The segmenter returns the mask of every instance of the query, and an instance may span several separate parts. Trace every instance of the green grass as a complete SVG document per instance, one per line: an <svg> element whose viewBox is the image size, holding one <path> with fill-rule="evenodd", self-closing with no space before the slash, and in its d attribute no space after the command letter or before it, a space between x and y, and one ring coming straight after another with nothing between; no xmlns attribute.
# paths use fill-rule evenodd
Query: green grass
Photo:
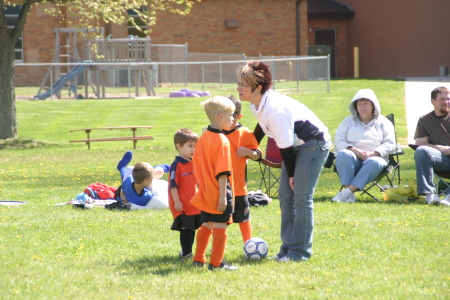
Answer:
<svg viewBox="0 0 450 300"><path fill-rule="evenodd" d="M20 141L0 142L0 200L27 200L26 206L0 207L0 294L3 299L241 299L249 297L259 299L448 299L450 282L449 251L449 210L444 207L430 207L420 204L377 203L366 197L354 205L330 203L329 199L339 190L339 177L331 170L324 168L315 195L314 255L309 262L282 264L270 260L248 261L242 255L242 242L237 225L229 226L226 259L240 267L236 272L214 272L192 269L189 262L180 262L177 258L179 250L178 234L169 229L172 219L169 210L121 212L101 209L81 210L53 204L68 201L91 183L100 182L112 185L119 185L119 176L115 166L125 151L132 149L132 142L93 142L89 151L83 143L68 143L70 139L85 138L84 132L68 132L76 128L134 125L153 125L154 129L138 131L139 135L149 133L156 138L151 141L139 141L132 162L170 163L176 154L171 138L178 128L187 127L199 133L208 121L198 104L203 98L148 99L33 101L18 101L17 106ZM331 82L331 93L291 95L315 111L329 128L332 135L343 118L348 115L348 103L359 88L373 88L380 101L383 114L395 112L397 134L400 144L406 144L406 125L403 82L388 80L340 80ZM270 206L251 209L254 236L260 236L269 243L269 256L275 255L280 244L279 233L280 212L276 195ZM405 148L406 154L401 157L402 175L405 184L415 177L413 151ZM260 177L257 163L249 162L249 187L257 190ZM245 104L243 124L253 128L256 122ZM98 131L98 136L119 134L118 132ZM19 147L21 143L40 147Z"/></svg>

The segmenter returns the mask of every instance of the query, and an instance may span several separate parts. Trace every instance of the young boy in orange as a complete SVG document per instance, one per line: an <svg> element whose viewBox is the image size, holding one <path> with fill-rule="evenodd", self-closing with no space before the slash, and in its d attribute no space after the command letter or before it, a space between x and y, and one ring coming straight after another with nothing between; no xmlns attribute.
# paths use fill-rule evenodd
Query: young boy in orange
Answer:
<svg viewBox="0 0 450 300"><path fill-rule="evenodd" d="M180 236L181 252L179 256L180 259L192 258L192 247L195 240L195 232L201 225L200 210L191 204L190 201L195 194L197 190L196 180L194 176L194 171L192 159L198 137L193 131L186 128L182 128L177 131L174 136L174 144L179 154L171 165L169 173L170 174L169 189L169 204L174 220L171 229L180 232Z"/></svg>
<svg viewBox="0 0 450 300"><path fill-rule="evenodd" d="M250 208L248 200L248 193L246 181L247 156L253 160L257 160L261 159L262 154L259 148L257 140L251 131L247 128L242 126L238 121L242 118L241 109L242 106L241 101L233 96L229 96L230 100L232 100L236 108L233 115L234 120L230 131L222 130L230 142L234 185L235 204L233 216L233 223L238 223L244 243L252 237L252 229L250 219Z"/></svg>
<svg viewBox="0 0 450 300"><path fill-rule="evenodd" d="M225 97L214 97L201 103L208 117L210 124L207 129L198 140L193 159L195 176L199 185L199 190L190 202L201 210L202 225L198 231L196 241L196 249L193 265L202 268L206 261L205 253L211 236L213 236L212 247L208 269L212 270L219 269L234 270L238 268L223 261L227 237L227 225L233 212L234 201L233 196L233 190L232 163L230 149L230 142L221 130L230 130L233 122L233 114L235 110L235 105L231 100Z"/></svg>

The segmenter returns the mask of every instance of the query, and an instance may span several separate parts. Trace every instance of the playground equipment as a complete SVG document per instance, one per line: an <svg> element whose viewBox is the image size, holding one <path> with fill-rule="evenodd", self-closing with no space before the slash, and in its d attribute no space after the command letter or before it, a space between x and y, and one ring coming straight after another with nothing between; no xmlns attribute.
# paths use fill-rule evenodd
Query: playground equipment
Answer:
<svg viewBox="0 0 450 300"><path fill-rule="evenodd" d="M148 96L154 96L153 82L154 72L148 64L138 64L151 61L150 48L151 42L150 38L139 38L132 36L125 39L97 38L91 39L87 37L94 35L104 36L103 28L98 29L78 28L55 28L55 53L49 68L34 99L43 100L53 95L61 98L61 90L68 84L69 98L73 92L75 98L82 98L82 95L77 93L77 88L80 83L84 85L84 98L88 98L88 91L90 86L97 98L105 98L105 87L107 83L107 76L111 73L114 77L117 72L126 72L129 82L134 77L135 85L135 95L139 97L139 87L143 82ZM46 92L41 91L47 87ZM83 49L80 54L79 48Z"/></svg>

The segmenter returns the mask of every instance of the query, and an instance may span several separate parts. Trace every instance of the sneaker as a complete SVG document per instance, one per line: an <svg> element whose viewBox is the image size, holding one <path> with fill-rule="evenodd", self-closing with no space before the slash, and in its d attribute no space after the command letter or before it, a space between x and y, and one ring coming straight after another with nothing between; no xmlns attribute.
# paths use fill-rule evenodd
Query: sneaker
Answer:
<svg viewBox="0 0 450 300"><path fill-rule="evenodd" d="M345 194L344 195L344 191L339 192L336 196L334 196L331 200L331 201L336 202L347 202L347 198Z"/></svg>
<svg viewBox="0 0 450 300"><path fill-rule="evenodd" d="M179 257L180 260L184 260L189 259L193 257L192 253L190 253L185 255L184 256L182 252L180 252Z"/></svg>
<svg viewBox="0 0 450 300"><path fill-rule="evenodd" d="M291 259L289 257L285 256L283 257L278 259L277 261L280 262L287 263L291 261Z"/></svg>
<svg viewBox="0 0 450 300"><path fill-rule="evenodd" d="M352 193L347 199L345 202L350 203L355 203L357 201L356 197L354 193Z"/></svg>
<svg viewBox="0 0 450 300"><path fill-rule="evenodd" d="M197 261L194 261L193 263L193 267L199 268L203 268L204 265L205 264Z"/></svg>
<svg viewBox="0 0 450 300"><path fill-rule="evenodd" d="M440 203L442 201L438 198L440 197L436 194L430 193L431 194L426 194L426 201L428 205L435 205Z"/></svg>
<svg viewBox="0 0 450 300"><path fill-rule="evenodd" d="M450 206L450 201L449 201L446 199L442 200L439 202L439 205L448 206Z"/></svg>
<svg viewBox="0 0 450 300"><path fill-rule="evenodd" d="M225 261L221 261L223 262L218 266L214 266L211 264L209 264L208 269L211 270L224 270L233 271L237 270L237 267L230 264Z"/></svg>
<svg viewBox="0 0 450 300"><path fill-rule="evenodd" d="M273 258L275 261L279 261L282 257L281 258L278 254L273 257Z"/></svg>

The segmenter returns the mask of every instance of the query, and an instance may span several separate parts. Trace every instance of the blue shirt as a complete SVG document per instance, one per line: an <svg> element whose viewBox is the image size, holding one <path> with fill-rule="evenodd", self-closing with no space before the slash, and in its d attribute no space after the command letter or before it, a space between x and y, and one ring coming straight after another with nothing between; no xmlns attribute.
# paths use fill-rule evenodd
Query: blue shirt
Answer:
<svg viewBox="0 0 450 300"><path fill-rule="evenodd" d="M128 202L138 205L142 206L146 206L153 196L153 191L146 188L143 189L140 194L137 193L134 187L134 180L132 176L130 175L123 181L122 186L122 191L123 191Z"/></svg>

